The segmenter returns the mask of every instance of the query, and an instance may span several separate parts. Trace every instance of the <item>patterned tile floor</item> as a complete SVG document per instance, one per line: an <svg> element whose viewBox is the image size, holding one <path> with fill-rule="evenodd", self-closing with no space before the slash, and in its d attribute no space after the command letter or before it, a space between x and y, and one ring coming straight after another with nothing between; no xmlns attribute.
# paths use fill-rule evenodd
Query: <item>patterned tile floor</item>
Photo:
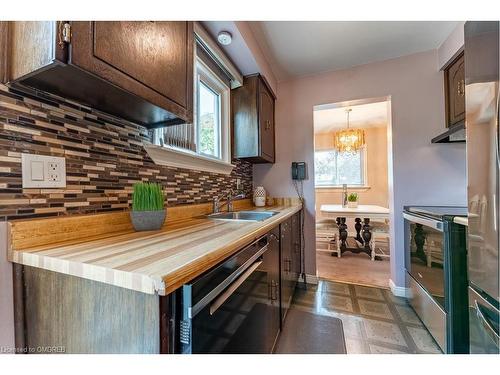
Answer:
<svg viewBox="0 0 500 375"><path fill-rule="evenodd" d="M373 353L377 354L400 353L441 353L438 346L404 298L395 297L389 290L320 280L318 285L308 285L307 291L300 287L296 290L291 308L299 309L317 314L337 317L342 319L348 354L364 354Z"/></svg>

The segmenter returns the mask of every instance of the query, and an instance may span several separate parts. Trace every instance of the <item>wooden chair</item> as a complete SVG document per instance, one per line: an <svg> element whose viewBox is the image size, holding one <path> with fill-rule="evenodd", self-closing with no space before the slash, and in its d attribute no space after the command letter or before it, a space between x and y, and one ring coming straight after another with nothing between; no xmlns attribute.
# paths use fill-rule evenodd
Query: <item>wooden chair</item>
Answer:
<svg viewBox="0 0 500 375"><path fill-rule="evenodd" d="M388 220L382 221L384 222L374 221L370 222L372 237L370 244L371 252L371 260L374 261L376 257L385 258L390 258L389 241L389 237L390 239ZM385 248L378 247L376 246L383 244ZM378 248L379 252L377 254L376 249Z"/></svg>
<svg viewBox="0 0 500 375"><path fill-rule="evenodd" d="M340 259L341 254L339 242L338 238L338 228L337 224L335 220L327 219L323 219L316 222L316 243L327 244L327 250L317 250L320 251L326 251L330 252L333 257L336 253Z"/></svg>

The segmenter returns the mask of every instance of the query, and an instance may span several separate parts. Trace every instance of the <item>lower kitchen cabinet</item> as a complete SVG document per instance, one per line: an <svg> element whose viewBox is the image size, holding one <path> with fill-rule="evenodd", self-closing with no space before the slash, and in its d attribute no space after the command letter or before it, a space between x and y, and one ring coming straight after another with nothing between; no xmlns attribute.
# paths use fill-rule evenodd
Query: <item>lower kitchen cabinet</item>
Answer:
<svg viewBox="0 0 500 375"><path fill-rule="evenodd" d="M272 349L273 349L278 338L281 327L280 300L280 291L281 279L279 270L280 254L279 227L275 227L269 234L268 239L268 254L267 258L269 266L272 270L268 275L268 281L267 285L271 303L272 313L271 321L270 325L272 334L271 332Z"/></svg>
<svg viewBox="0 0 500 375"><path fill-rule="evenodd" d="M291 217L280 225L280 262L281 284L281 317L283 321L290 306L295 286L293 274L293 246L292 223Z"/></svg>
<svg viewBox="0 0 500 375"><path fill-rule="evenodd" d="M168 353L173 351L171 336L172 332L170 310L170 296L161 297L82 278L33 267L14 264L14 305L16 336L16 347L22 353L32 354L41 353L95 354L104 353L117 354Z"/></svg>
<svg viewBox="0 0 500 375"><path fill-rule="evenodd" d="M301 273L301 265L302 261L301 256L302 229L301 220L301 211L292 216L291 222L292 242L292 252L291 273L293 284L293 289L295 289L297 283Z"/></svg>
<svg viewBox="0 0 500 375"><path fill-rule="evenodd" d="M198 277L166 296L148 294L78 277L28 266L14 264L16 347L30 352L31 348L55 348L67 353L271 353L274 349L287 311L290 305L300 272L301 256L300 248L301 230L299 213L283 222L264 235Z"/></svg>
<svg viewBox="0 0 500 375"><path fill-rule="evenodd" d="M281 284L281 318L283 323L292 300L295 289L301 273L301 241L302 237L301 216L301 212L298 212L280 225L280 262Z"/></svg>

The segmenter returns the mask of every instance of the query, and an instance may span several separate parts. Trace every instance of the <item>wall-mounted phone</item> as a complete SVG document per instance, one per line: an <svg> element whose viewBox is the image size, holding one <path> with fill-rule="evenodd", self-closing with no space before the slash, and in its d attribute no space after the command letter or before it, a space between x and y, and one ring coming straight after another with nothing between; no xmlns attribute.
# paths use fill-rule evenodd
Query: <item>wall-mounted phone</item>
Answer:
<svg viewBox="0 0 500 375"><path fill-rule="evenodd" d="M307 179L307 167L305 162L292 162L292 179L295 180L303 180Z"/></svg>

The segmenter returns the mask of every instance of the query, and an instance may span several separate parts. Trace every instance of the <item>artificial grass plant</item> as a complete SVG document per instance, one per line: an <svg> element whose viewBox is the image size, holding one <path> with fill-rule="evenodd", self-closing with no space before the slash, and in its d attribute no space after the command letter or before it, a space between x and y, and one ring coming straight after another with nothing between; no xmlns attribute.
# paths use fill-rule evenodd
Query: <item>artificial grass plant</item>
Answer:
<svg viewBox="0 0 500 375"><path fill-rule="evenodd" d="M161 185L156 183L141 182L133 184L132 209L134 211L158 211L164 209L164 197Z"/></svg>

